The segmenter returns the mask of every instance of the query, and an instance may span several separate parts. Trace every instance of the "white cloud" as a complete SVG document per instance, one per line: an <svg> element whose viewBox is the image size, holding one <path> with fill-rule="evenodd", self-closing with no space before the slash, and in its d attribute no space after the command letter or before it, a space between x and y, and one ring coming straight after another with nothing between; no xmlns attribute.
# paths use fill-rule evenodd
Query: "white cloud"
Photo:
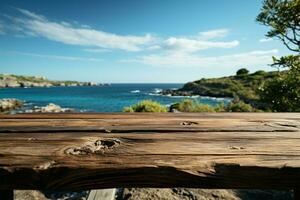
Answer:
<svg viewBox="0 0 300 200"><path fill-rule="evenodd" d="M70 61L85 61L98 62L103 60L95 58L87 57L77 57L65 56L51 55L43 54L39 54L23 52L11 51L13 52L8 52L14 54L28 56L44 58L51 59L67 60Z"/></svg>
<svg viewBox="0 0 300 200"><path fill-rule="evenodd" d="M239 41L238 40L226 41L213 41L213 39L224 37L228 35L229 31L228 29L214 29L216 30L211 30L203 32L198 33L198 35L194 36L171 37L170 37L166 39L161 42L160 47L165 50L172 51L191 52L195 52L208 49L215 48L233 48L239 45Z"/></svg>
<svg viewBox="0 0 300 200"><path fill-rule="evenodd" d="M274 40L271 38L263 38L258 41L260 42L269 42Z"/></svg>
<svg viewBox="0 0 300 200"><path fill-rule="evenodd" d="M73 26L69 23L63 21L59 22L54 22L47 19L43 16L41 16L27 10L21 9L17 9L23 14L22 18L15 17L13 21L17 25L23 29L23 33L33 33L30 35L34 35L46 38L54 41L61 42L66 44L75 45L95 47L105 48L110 49L117 49L129 51L137 51L141 50L143 46L151 43L156 39L150 34L146 34L142 36L136 36L128 35L124 36L106 32L89 28L86 26L77 28Z"/></svg>
<svg viewBox="0 0 300 200"><path fill-rule="evenodd" d="M178 38L175 37L171 37L164 41L163 47L168 50L172 50L190 52L194 52L207 49L214 48L231 48L235 47L239 45L239 41L236 40L227 42L221 42L207 41L189 38L184 37Z"/></svg>
<svg viewBox="0 0 300 200"><path fill-rule="evenodd" d="M202 40L206 40L211 39L223 37L227 36L229 32L229 29L214 29L216 30L212 30L201 32L199 32L199 36Z"/></svg>
<svg viewBox="0 0 300 200"><path fill-rule="evenodd" d="M27 16L33 19L41 21L46 21L46 18L40 15L38 15L34 13L24 9L17 8L18 12L19 11L26 16Z"/></svg>
<svg viewBox="0 0 300 200"><path fill-rule="evenodd" d="M243 53L220 56L203 57L194 54L190 54L183 52L175 52L163 54L156 54L147 56L143 56L138 58L134 60L127 60L127 62L135 62L142 63L148 65L162 67L206 67L214 69L217 69L240 66L241 67L246 65L249 66L261 66L266 65L272 62L272 56L278 53L277 48L272 50L262 51L254 51Z"/></svg>
<svg viewBox="0 0 300 200"><path fill-rule="evenodd" d="M71 45L77 45L86 47L85 51L92 52L104 52L98 49L105 49L112 50L116 49L128 51L154 50L169 51L195 52L212 48L232 48L239 45L239 41L235 40L229 41L211 41L214 39L224 37L228 35L229 31L228 29L218 29L201 32L194 36L171 37L165 38L159 38L149 34L141 35L143 36L125 35L125 36L93 29L87 25L79 24L79 23L75 25L65 21L55 22L51 21L45 17L26 10L16 8L22 15L22 17L15 17L7 16L12 21L11 30L18 33L14 35L24 35L34 37L43 37L53 41L55 41Z"/></svg>

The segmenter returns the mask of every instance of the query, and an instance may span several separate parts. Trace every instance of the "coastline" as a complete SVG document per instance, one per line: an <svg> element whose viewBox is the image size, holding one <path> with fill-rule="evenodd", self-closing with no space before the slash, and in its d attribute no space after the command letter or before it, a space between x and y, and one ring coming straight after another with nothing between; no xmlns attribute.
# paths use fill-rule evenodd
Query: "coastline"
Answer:
<svg viewBox="0 0 300 200"><path fill-rule="evenodd" d="M10 74L0 74L0 88L21 88L42 87L64 87L85 86L107 86L111 85L107 83L84 82L76 81L58 81L50 80L45 77L41 76L22 76Z"/></svg>

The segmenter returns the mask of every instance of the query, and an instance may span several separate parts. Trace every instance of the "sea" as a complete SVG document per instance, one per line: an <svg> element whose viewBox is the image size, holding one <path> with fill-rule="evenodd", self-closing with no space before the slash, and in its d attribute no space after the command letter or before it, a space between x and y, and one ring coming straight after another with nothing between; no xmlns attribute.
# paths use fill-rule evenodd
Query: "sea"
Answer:
<svg viewBox="0 0 300 200"><path fill-rule="evenodd" d="M41 87L23 88L4 88L0 89L0 98L16 98L25 101L25 107L29 108L35 106L45 106L51 103L57 104L64 108L71 108L78 112L122 112L123 108L137 103L142 100L154 100L164 105L169 106L184 99L191 98L205 104L216 105L222 102L226 104L231 100L227 98L219 98L195 96L188 97L178 96L164 96L159 94L160 91L166 89L177 89L183 86L183 84L112 84L108 86L95 86L87 87L89 86L59 87L47 87L39 88Z"/></svg>

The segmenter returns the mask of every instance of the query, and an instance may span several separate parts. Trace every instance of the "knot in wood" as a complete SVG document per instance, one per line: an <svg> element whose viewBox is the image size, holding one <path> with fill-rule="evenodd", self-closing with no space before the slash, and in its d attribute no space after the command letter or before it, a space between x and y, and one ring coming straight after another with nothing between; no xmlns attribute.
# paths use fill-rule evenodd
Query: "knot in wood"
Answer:
<svg viewBox="0 0 300 200"><path fill-rule="evenodd" d="M71 148L67 149L67 154L78 155L97 154L103 154L105 151L110 150L118 146L121 142L119 139L99 139L101 140L96 140L95 142L87 144L84 146L77 148Z"/></svg>
<svg viewBox="0 0 300 200"><path fill-rule="evenodd" d="M179 124L185 126L197 125L198 123L197 122L189 121L185 121Z"/></svg>
<svg viewBox="0 0 300 200"><path fill-rule="evenodd" d="M120 140L116 139L106 139L102 140L98 140L94 143L96 147L97 146L103 148L113 148L115 146L120 144L121 143Z"/></svg>
<svg viewBox="0 0 300 200"><path fill-rule="evenodd" d="M239 146L229 146L230 149L235 150L241 150L245 149L245 147Z"/></svg>

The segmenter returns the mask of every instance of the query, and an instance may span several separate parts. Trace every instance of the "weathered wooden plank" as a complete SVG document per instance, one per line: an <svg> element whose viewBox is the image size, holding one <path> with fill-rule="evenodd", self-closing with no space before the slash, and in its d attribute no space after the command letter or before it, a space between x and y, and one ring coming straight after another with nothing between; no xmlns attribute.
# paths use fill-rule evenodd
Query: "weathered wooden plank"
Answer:
<svg viewBox="0 0 300 200"><path fill-rule="evenodd" d="M24 114L20 114L6 115L4 114L0 115L0 119L139 119L146 118L150 119L157 118L155 119L164 118L168 118L172 119L177 118L189 118L193 119L198 118L208 118L219 119L217 118L226 119L234 119L238 118L251 119L255 120L256 119L295 119L299 120L300 116L300 113L240 113L237 112L233 113L46 113L38 114L40 113Z"/></svg>
<svg viewBox="0 0 300 200"><path fill-rule="evenodd" d="M47 134L31 133L24 134L18 133L9 133L5 135L1 134L0 145L0 178L0 188L37 189L82 189L114 187L139 187L143 186L154 187L160 187L183 186L188 187L239 188L260 187L281 188L293 188L300 180L300 132L284 133L200 133L124 134L74 133Z"/></svg>
<svg viewBox="0 0 300 200"><path fill-rule="evenodd" d="M42 115L38 118L34 118L30 115L19 115L15 117L3 116L0 120L0 190L18 189L75 190L120 187L190 187L213 188L252 188L293 189L299 187L300 173L300 144L299 113L288 114L259 115L250 113L236 115L229 120L227 114L187 115L160 115L156 118L150 118L151 115L95 114L85 115L93 118L78 118L82 115L69 115L65 118L59 114L60 119L53 118L49 119ZM93 127L115 127L118 133L97 131ZM179 123L195 120L198 124L184 125ZM266 129L263 123L273 123L272 129ZM138 128L151 126L146 132ZM197 126L192 132L189 126ZM94 129L79 129L86 126ZM66 128L72 127L75 131Z"/></svg>
<svg viewBox="0 0 300 200"><path fill-rule="evenodd" d="M138 115L126 114L112 115L106 114L101 120L100 115L91 115L100 117L93 119L82 119L74 118L57 119L53 118L45 120L44 115L37 115L35 119L27 118L28 115L17 115L12 117L20 116L19 117L23 116L26 118L0 118L0 132L52 132L67 131L72 132L81 131L114 132L130 132L134 131L145 132L162 131L167 132L192 131L197 132L201 131L203 132L222 131L226 132L233 131L245 132L254 131L268 131L285 131L289 132L298 130L300 126L300 114L291 114L290 118L278 118L278 116L285 115L281 113L262 115L252 113L250 118L249 114L245 115L235 115L225 118L220 115L213 114L209 115L193 114L190 115L184 114L171 115L167 114L165 115L161 114L152 116L149 114ZM74 116L90 116L88 115L74 114ZM45 115L49 117L54 115ZM66 116L71 117L68 113ZM106 117L110 115L110 119ZM229 115L224 113L225 116ZM134 118L131 116L137 116Z"/></svg>

